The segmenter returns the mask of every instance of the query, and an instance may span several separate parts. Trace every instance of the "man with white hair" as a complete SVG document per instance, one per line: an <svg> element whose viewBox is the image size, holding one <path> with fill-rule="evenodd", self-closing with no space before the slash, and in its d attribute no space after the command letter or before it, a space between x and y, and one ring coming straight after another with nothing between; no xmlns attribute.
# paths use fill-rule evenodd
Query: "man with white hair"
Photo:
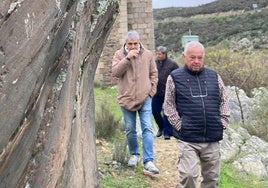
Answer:
<svg viewBox="0 0 268 188"><path fill-rule="evenodd" d="M179 154L178 157L179 184L178 188L193 188L197 187L197 179L199 175L199 164L201 167L201 176L202 174L201 188L215 188L219 187L220 163L220 146L219 141L223 139L223 131L229 122L230 112L227 95L224 84L219 74L213 70L204 66L205 51L204 46L199 42L193 41L186 44L183 54L185 65L184 67L172 71L167 80L164 107L164 111L173 127L175 128L177 133Z"/></svg>

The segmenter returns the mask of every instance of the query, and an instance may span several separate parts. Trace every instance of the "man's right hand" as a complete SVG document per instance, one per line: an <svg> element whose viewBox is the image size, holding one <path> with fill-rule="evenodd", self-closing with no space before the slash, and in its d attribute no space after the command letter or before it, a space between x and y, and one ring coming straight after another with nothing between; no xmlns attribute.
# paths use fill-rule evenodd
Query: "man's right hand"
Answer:
<svg viewBox="0 0 268 188"><path fill-rule="evenodd" d="M130 58L134 58L138 56L139 51L135 49L131 50L130 50L127 56L127 58L132 59Z"/></svg>

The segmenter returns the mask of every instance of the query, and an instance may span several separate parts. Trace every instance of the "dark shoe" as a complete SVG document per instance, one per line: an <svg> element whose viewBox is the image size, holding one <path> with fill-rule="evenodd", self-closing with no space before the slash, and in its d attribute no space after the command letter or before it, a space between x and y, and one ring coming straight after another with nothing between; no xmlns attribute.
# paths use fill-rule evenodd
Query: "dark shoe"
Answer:
<svg viewBox="0 0 268 188"><path fill-rule="evenodd" d="M164 139L166 140L170 140L170 136L168 135L164 135Z"/></svg>
<svg viewBox="0 0 268 188"><path fill-rule="evenodd" d="M156 137L158 137L162 136L162 131L160 130L159 129L156 135Z"/></svg>

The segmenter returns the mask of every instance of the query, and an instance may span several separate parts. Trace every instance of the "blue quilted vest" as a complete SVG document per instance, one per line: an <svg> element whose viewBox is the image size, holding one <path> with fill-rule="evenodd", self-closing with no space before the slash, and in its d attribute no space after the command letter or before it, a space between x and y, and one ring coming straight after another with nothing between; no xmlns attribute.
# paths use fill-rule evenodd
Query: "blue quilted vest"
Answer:
<svg viewBox="0 0 268 188"><path fill-rule="evenodd" d="M223 139L223 128L222 123L220 117L220 113L219 109L220 105L219 89L218 78L217 73L213 70L206 68L199 72L192 72L185 66L181 68L172 71L171 75L173 79L175 85L176 107L182 122L182 126L180 131L177 131L177 135L179 139L184 141L200 143L205 142L215 142Z"/></svg>

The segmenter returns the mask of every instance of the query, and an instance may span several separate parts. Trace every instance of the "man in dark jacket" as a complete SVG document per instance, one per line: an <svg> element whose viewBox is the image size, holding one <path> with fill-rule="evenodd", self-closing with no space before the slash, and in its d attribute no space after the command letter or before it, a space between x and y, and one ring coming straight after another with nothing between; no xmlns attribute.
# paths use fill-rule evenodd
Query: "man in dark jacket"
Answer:
<svg viewBox="0 0 268 188"><path fill-rule="evenodd" d="M179 183L179 188L192 188L197 187L197 180L199 173L199 165L200 163L202 179L200 187L218 188L219 184L220 164L220 146L219 142L223 137L223 130L229 124L230 111L228 103L228 99L222 78L214 70L204 67L205 50L203 45L195 40L186 44L183 56L185 62L185 66L174 71L170 75L167 80L164 107L164 111L173 127L176 129L177 133L179 153L178 157Z"/></svg>
<svg viewBox="0 0 268 188"><path fill-rule="evenodd" d="M164 100L167 77L171 72L179 67L177 63L170 59L167 55L167 48L160 45L157 49L156 54L157 58L156 63L158 71L158 80L157 91L152 100L152 112L155 120L159 128L158 132L157 132L156 136L159 137L164 133L164 138L169 140L171 135L172 137L172 127L167 118L162 112Z"/></svg>

